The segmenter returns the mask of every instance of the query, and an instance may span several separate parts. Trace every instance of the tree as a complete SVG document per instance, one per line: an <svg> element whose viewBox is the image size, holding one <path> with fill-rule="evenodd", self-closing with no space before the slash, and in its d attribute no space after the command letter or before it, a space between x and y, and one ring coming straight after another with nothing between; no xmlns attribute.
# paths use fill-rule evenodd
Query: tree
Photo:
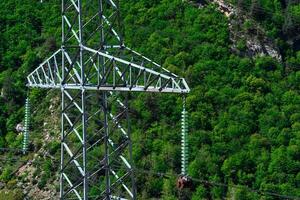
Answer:
<svg viewBox="0 0 300 200"><path fill-rule="evenodd" d="M252 16L256 19L260 20L264 18L265 18L265 14L267 13L264 12L264 8L262 7L261 0L252 0L251 5L250 12Z"/></svg>

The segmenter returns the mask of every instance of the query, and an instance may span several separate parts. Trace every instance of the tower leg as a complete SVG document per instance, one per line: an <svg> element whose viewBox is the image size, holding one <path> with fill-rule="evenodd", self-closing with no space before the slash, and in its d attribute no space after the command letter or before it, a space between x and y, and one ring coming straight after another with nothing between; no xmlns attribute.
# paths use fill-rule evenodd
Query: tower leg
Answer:
<svg viewBox="0 0 300 200"><path fill-rule="evenodd" d="M102 105L103 103L104 121L104 125L105 143L105 186L105 195L106 199L110 199L111 192L110 191L110 174L109 157L109 136L108 123L108 119L107 94L106 92L103 92L102 98L103 102Z"/></svg>
<svg viewBox="0 0 300 200"><path fill-rule="evenodd" d="M132 158L131 139L127 129L129 113L127 107L111 93L107 92L93 92L62 89L62 129L61 136L62 140L61 159L60 190L60 199L111 199L115 198L132 199L136 199L135 184L133 175Z"/></svg>
<svg viewBox="0 0 300 200"><path fill-rule="evenodd" d="M64 193L63 188L64 188L64 184L63 171L64 151L64 147L63 143L64 139L64 119L63 115L64 105L64 89L62 89L61 100L61 153L60 170L60 180L59 178L60 186L60 195L59 195L61 200L63 200Z"/></svg>

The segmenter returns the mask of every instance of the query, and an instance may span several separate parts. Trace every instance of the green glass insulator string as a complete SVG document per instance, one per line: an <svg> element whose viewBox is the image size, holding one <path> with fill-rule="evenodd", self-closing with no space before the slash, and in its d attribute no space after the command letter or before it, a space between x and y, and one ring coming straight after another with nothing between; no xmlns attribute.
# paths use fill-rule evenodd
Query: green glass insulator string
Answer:
<svg viewBox="0 0 300 200"><path fill-rule="evenodd" d="M25 116L24 123L23 140L23 146L22 151L23 149L23 154L26 154L28 149L29 139L29 134L30 118L30 106L29 93L28 91L27 96L25 103Z"/></svg>
<svg viewBox="0 0 300 200"><path fill-rule="evenodd" d="M183 100L183 106L181 118L181 174L185 176L187 176L188 158L188 137L187 139L188 131L188 121L187 116L188 114L186 108L186 98L184 95Z"/></svg>

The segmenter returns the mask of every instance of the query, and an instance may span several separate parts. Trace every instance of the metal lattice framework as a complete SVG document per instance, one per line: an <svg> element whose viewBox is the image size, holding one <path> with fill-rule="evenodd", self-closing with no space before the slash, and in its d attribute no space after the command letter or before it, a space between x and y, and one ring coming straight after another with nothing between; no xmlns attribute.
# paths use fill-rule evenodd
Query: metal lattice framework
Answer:
<svg viewBox="0 0 300 200"><path fill-rule="evenodd" d="M62 47L45 61L27 77L29 87L61 89L61 111L61 160L60 183L60 199L136 199L136 193L131 151L132 147L130 135L127 100L126 95L119 95L120 92L130 92L189 93L189 88L185 80L170 72L151 60L127 47L123 42L120 15L118 2L114 0L62 0Z"/></svg>

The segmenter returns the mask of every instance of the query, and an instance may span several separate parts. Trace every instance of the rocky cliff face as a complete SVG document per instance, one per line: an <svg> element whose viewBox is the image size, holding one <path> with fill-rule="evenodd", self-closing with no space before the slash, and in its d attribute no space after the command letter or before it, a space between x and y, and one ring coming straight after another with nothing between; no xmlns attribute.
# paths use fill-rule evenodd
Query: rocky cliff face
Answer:
<svg viewBox="0 0 300 200"><path fill-rule="evenodd" d="M20 168L17 173L17 176L21 176L25 174L27 175L23 180L23 182L18 182L18 187L21 188L24 194L26 199L39 200L43 199L44 200L58 199L58 195L54 184L58 184L57 178L54 182L48 182L46 186L44 188L40 189L36 181L42 178L40 177L44 174L40 174L36 175L37 168L33 164L38 156L38 154L36 154L34 159L32 161L28 161L25 165Z"/></svg>
<svg viewBox="0 0 300 200"><path fill-rule="evenodd" d="M219 10L226 15L229 19L229 27L231 38L230 38L233 44L232 46L232 50L241 55L250 57L261 56L269 56L274 58L281 62L283 57L281 56L278 48L274 42L267 37L263 29L248 16L242 13L236 8L232 5L221 0L213 0L213 3L217 5Z"/></svg>
<svg viewBox="0 0 300 200"><path fill-rule="evenodd" d="M25 199L36 200L51 200L58 199L59 177L58 173L59 161L59 157L53 155L48 151L52 151L50 146L55 142L59 145L59 135L60 129L58 124L59 120L59 109L60 101L59 97L55 97L49 102L51 103L48 111L50 116L44 119L43 128L41 139L42 142L40 148L33 154L33 158L29 160L16 171L16 176L23 181L18 182L17 186L21 189L25 195ZM47 166L54 169L50 177L48 171L43 169L43 167L48 165L52 166ZM32 142L36 140L36 138L32 138ZM40 145L35 145L35 148Z"/></svg>
<svg viewBox="0 0 300 200"><path fill-rule="evenodd" d="M241 12L234 6L222 0L212 0L211 2L216 5L218 10L228 17L229 21L230 40L232 41L232 48L231 46L232 51L242 56L252 57L259 56L268 56L272 57L276 59L280 62L282 61L282 57L279 50L274 41L270 40L266 35L263 29L248 16ZM196 5L199 9L206 5L205 3L201 2L195 3L194 1L193 5Z"/></svg>

